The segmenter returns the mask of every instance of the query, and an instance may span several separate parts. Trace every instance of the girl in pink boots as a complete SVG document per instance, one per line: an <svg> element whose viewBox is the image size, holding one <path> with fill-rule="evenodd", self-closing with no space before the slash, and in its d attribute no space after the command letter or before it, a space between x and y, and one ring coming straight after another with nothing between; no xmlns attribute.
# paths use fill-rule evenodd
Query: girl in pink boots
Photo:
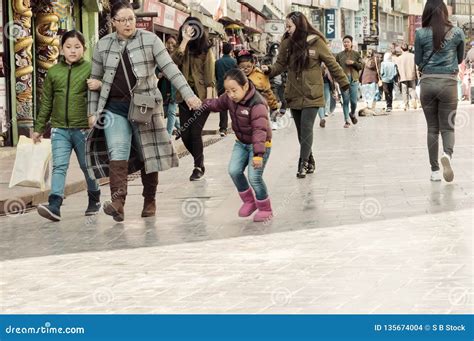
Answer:
<svg viewBox="0 0 474 341"><path fill-rule="evenodd" d="M249 217L254 211L258 210L253 219L256 222L264 222L272 219L272 209L266 186L263 180L262 176L271 151L271 129L269 119L269 110L265 99L256 91L255 87L247 78L244 72L238 69L231 69L224 77L224 83L225 93L216 99L205 100L203 106L199 111L206 111L219 112L229 110L232 121L232 128L237 138L233 150L228 171L238 191L243 203L238 213L239 217ZM248 165L248 180L244 173Z"/></svg>

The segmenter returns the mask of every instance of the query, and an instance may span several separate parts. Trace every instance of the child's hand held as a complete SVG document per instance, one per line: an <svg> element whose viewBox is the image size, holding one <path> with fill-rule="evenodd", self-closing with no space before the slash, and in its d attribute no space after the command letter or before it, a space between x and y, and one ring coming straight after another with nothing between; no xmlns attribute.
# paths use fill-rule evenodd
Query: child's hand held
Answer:
<svg viewBox="0 0 474 341"><path fill-rule="evenodd" d="M253 160L253 167L257 169L259 169L263 167L263 159L260 157L254 157Z"/></svg>
<svg viewBox="0 0 474 341"><path fill-rule="evenodd" d="M88 119L89 129L92 129L94 126L96 121L96 117L92 115L93 116L89 116Z"/></svg>
<svg viewBox="0 0 474 341"><path fill-rule="evenodd" d="M41 134L37 132L33 132L30 137L33 141L36 145L36 143L40 143L41 142L42 134Z"/></svg>
<svg viewBox="0 0 474 341"><path fill-rule="evenodd" d="M94 79L87 79L87 83L89 90L93 91L97 91L101 89L102 83L100 80Z"/></svg>

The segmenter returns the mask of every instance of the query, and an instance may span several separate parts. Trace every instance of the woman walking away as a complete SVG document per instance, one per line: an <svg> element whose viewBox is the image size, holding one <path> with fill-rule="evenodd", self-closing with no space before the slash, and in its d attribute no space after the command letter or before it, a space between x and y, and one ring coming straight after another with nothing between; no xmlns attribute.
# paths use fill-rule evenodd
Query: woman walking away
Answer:
<svg viewBox="0 0 474 341"><path fill-rule="evenodd" d="M375 99L378 88L378 84L379 78L378 71L377 62L375 58L373 50L369 50L366 57L364 61L364 68L361 74L361 88L362 96L367 106L367 107L359 111L359 116L375 115L374 108L375 110Z"/></svg>
<svg viewBox="0 0 474 341"><path fill-rule="evenodd" d="M428 0L422 15L422 28L416 31L415 42L415 61L422 75L420 81L420 94L422 106L427 123L427 141L431 170L431 181L441 181L440 169L438 161L438 147L439 134L441 133L444 152L441 161L445 181L450 182L454 180L454 173L451 164L455 139L455 119L457 107L457 82L458 66L463 59L464 49L464 34L461 28L456 27L449 21L447 8L442 0Z"/></svg>
<svg viewBox="0 0 474 341"><path fill-rule="evenodd" d="M353 50L353 37L347 34L343 39L344 50L337 55L335 60L340 64L349 80L350 86L348 92L343 92L342 95L343 104L344 122L345 120L344 128L349 128L351 120L353 124L357 124L357 120L355 113L357 108L359 84L359 72L362 70L363 66L362 60L359 52ZM348 110L350 105L350 111Z"/></svg>
<svg viewBox="0 0 474 341"><path fill-rule="evenodd" d="M288 80L285 90L285 97L287 101L287 106L291 111L296 126L300 148L297 177L304 178L307 173L313 173L315 169L315 161L312 154L313 134L313 127L319 108L326 106L323 91L323 80L320 62L324 62L333 76L340 85L343 91L347 91L349 87L349 82L343 71L328 48L324 36L309 23L307 18L300 12L291 12L286 18L286 32L281 43L276 63L270 66L262 66L262 70L271 78L288 70Z"/></svg>
<svg viewBox="0 0 474 341"><path fill-rule="evenodd" d="M381 76L383 83L383 90L385 95L386 105L386 112L392 112L393 93L394 85L396 82L398 73L396 64L392 62L392 53L388 52L384 54L384 59L381 65Z"/></svg>
<svg viewBox="0 0 474 341"><path fill-rule="evenodd" d="M177 67L173 62L162 41L153 33L143 30L137 30L135 14L130 2L117 2L111 9L112 22L116 31L100 39L94 51L91 77L102 81L101 91L91 91L89 95L89 110L91 127L97 119L97 125L89 136L87 143L87 159L89 171L96 179L109 176L112 201L104 204L104 212L118 222L124 221L124 206L127 193L127 176L129 172L141 171L144 202L141 217L155 216L156 210L155 198L158 182L158 171L163 171L178 166L178 158L171 142L162 117L162 96L157 86L156 70L157 66L164 75L183 96L188 106L195 109L200 107L201 101L196 97ZM138 94L143 96L154 97L157 104L147 122L140 123L127 118L132 98L131 88L134 96Z"/></svg>
<svg viewBox="0 0 474 341"><path fill-rule="evenodd" d="M51 118L52 130L52 158L53 166L51 188L51 192L48 199L49 205L38 205L38 212L41 216L54 221L61 221L60 207L63 201L66 176L72 151L74 151L86 179L89 203L85 213L86 216L97 214L100 208L100 191L97 182L88 175L86 164L86 139L89 129L87 114L87 88L96 89L100 88L100 82L88 80L91 70L91 64L83 59L85 47L85 39L80 32L74 30L66 32L62 37L61 46L64 56L60 62L49 69L45 80L40 108L32 135L34 143L41 142L42 135L45 130L46 124Z"/></svg>
<svg viewBox="0 0 474 341"><path fill-rule="evenodd" d="M232 120L232 128L236 135L236 140L229 165L229 173L238 191L243 203L238 213L239 217L249 217L257 208L258 211L253 218L255 222L263 222L272 218L272 210L270 200L265 183L262 178L264 170L271 152L271 140L272 134L270 126L267 103L254 86L247 78L244 72L239 69L232 69L226 73L224 80L225 94L221 95L218 99L206 100L201 110L206 111L218 112L228 109ZM244 173L248 166L248 180Z"/></svg>
<svg viewBox="0 0 474 341"><path fill-rule="evenodd" d="M201 100L212 98L215 85L215 59L208 36L198 18L188 17L184 22L179 31L178 42L178 47L172 55L173 60L179 67L191 87ZM194 158L194 168L189 181L198 181L203 178L205 171L203 149L202 131L210 113L195 113L186 103L182 101L181 94L177 93L177 100L179 107L181 131L180 132L185 146Z"/></svg>

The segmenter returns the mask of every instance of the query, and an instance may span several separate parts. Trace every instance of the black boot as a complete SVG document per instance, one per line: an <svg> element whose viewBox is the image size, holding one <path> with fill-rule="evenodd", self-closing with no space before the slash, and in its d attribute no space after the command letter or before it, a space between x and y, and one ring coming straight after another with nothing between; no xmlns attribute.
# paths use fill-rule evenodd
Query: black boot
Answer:
<svg viewBox="0 0 474 341"><path fill-rule="evenodd" d="M48 199L49 203L48 205L42 205L40 204L37 209L38 213L43 217L56 222L61 220L60 209L61 204L62 206L63 198L57 195L50 195Z"/></svg>
<svg viewBox="0 0 474 341"><path fill-rule="evenodd" d="M308 160L307 174L311 174L314 173L315 169L315 161L312 153L311 153Z"/></svg>
<svg viewBox="0 0 474 341"><path fill-rule="evenodd" d="M98 191L88 191L88 206L85 212L85 216L89 216L97 214L99 211L101 206L100 201L100 194L101 194L100 190L96 190Z"/></svg>
<svg viewBox="0 0 474 341"><path fill-rule="evenodd" d="M308 162L304 160L300 159L299 160L298 167L298 171L296 176L299 178L305 178L307 173L308 166Z"/></svg>

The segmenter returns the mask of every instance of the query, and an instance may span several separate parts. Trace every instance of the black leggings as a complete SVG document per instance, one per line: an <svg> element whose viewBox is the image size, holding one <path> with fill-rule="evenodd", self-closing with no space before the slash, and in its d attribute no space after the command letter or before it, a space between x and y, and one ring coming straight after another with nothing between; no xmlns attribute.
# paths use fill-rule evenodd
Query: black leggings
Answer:
<svg viewBox="0 0 474 341"><path fill-rule="evenodd" d="M300 145L300 158L307 161L312 151L313 137L313 131L315 120L317 116L319 108L314 107L312 108L305 108L301 110L291 109L291 112L294 119L297 130L298 138Z"/></svg>
<svg viewBox="0 0 474 341"><path fill-rule="evenodd" d="M194 111L189 108L185 102L179 104L179 116L181 129L180 132L183 142L187 150L190 152L194 159L194 166L202 168L204 164L203 148L202 133L203 129L209 115L209 112Z"/></svg>

